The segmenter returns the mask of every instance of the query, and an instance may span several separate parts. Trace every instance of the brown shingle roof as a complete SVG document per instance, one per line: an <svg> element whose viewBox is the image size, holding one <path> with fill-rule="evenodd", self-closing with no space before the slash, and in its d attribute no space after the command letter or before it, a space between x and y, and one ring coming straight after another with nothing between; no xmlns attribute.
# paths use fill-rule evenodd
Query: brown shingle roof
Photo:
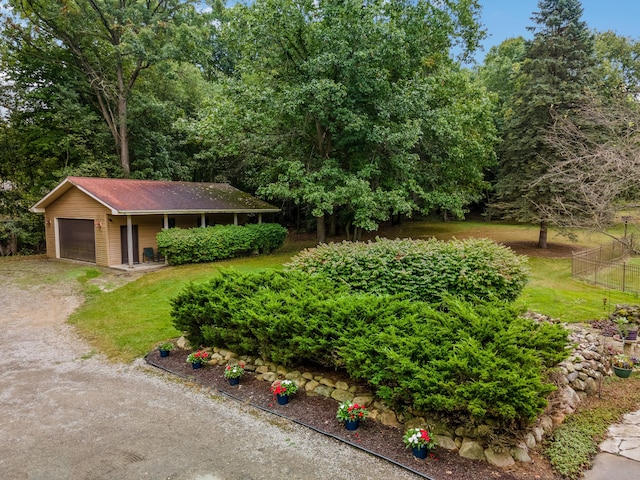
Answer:
<svg viewBox="0 0 640 480"><path fill-rule="evenodd" d="M215 183L180 182L102 178L68 177L31 209L35 212L44 212L45 208L72 187L77 188L112 210L112 214L206 213L225 213L278 212L278 208L251 195L241 191L227 184Z"/></svg>

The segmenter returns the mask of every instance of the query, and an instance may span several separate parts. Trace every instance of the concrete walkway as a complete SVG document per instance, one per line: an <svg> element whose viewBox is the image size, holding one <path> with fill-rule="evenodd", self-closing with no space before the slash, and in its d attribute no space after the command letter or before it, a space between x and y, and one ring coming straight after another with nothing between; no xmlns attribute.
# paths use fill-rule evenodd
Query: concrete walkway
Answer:
<svg viewBox="0 0 640 480"><path fill-rule="evenodd" d="M600 453L596 457L593 468L584 475L584 480L640 480L640 411L624 415L621 423L610 426L607 439L600 446Z"/></svg>

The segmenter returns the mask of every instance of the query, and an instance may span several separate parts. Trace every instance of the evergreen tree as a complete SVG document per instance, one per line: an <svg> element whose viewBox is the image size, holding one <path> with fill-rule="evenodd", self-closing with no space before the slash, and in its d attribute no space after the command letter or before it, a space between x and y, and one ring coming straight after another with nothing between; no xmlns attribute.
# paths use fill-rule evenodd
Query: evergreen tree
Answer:
<svg viewBox="0 0 640 480"><path fill-rule="evenodd" d="M579 0L541 0L538 5L540 10L532 15L535 26L528 28L534 32L534 39L527 43L524 59L517 81L516 91L511 100L512 112L506 123L500 154L500 166L495 199L493 206L506 218L521 222L540 224L539 247L547 248L547 227L551 220L545 213L545 206L559 195L571 195L570 189L563 190L562 185L552 184L541 179L553 165L560 161L561 157L546 140L547 133L557 115L570 115L585 102L587 91L594 81L594 40L585 22L581 20L583 10Z"/></svg>

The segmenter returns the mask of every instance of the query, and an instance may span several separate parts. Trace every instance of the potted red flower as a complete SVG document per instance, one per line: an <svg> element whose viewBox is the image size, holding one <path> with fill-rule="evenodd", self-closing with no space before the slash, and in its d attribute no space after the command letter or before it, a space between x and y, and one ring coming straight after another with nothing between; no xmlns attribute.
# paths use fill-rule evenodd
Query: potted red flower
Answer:
<svg viewBox="0 0 640 480"><path fill-rule="evenodd" d="M204 350L199 350L188 355L186 359L187 363L191 363L193 368L196 369L201 368L202 364L210 359L210 353Z"/></svg>
<svg viewBox="0 0 640 480"><path fill-rule="evenodd" d="M412 448L414 456L421 459L426 458L428 451L436 447L436 441L432 438L427 429L423 428L409 428L403 437L403 440L407 448Z"/></svg>
<svg viewBox="0 0 640 480"><path fill-rule="evenodd" d="M289 396L294 394L297 392L298 388L297 384L291 380L276 380L271 387L271 391L276 397L279 404L283 405L287 404L289 400Z"/></svg>
<svg viewBox="0 0 640 480"><path fill-rule="evenodd" d="M360 421L365 419L369 412L365 406L357 403L344 402L339 405L336 416L339 421L344 422L346 430L355 430L358 428Z"/></svg>

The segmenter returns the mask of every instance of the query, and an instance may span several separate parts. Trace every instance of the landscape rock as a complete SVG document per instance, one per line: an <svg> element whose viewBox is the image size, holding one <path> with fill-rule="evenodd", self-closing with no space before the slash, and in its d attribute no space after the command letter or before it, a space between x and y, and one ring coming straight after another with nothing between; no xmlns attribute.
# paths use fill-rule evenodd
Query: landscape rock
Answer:
<svg viewBox="0 0 640 480"><path fill-rule="evenodd" d="M536 441L538 443L542 442L544 432L543 428L539 427L535 427L532 431Z"/></svg>
<svg viewBox="0 0 640 480"><path fill-rule="evenodd" d="M485 459L491 464L503 468L511 466L515 464L515 460L509 453L503 452L498 452L491 448L488 448L484 450Z"/></svg>
<svg viewBox="0 0 640 480"><path fill-rule="evenodd" d="M454 440L451 438L447 436L441 435L433 435L433 437L439 447L449 450L455 450L458 448Z"/></svg>
<svg viewBox="0 0 640 480"><path fill-rule="evenodd" d="M368 394L366 395L360 395L354 396L353 401L355 403L361 404L362 405L369 406L373 403L374 397L373 395Z"/></svg>
<svg viewBox="0 0 640 480"><path fill-rule="evenodd" d="M401 426L397 419L396 414L391 410L386 410L378 416L379 421L384 425L389 426L399 427Z"/></svg>
<svg viewBox="0 0 640 480"><path fill-rule="evenodd" d="M408 429L415 428L423 428L426 422L424 417L413 417L405 422L404 425L404 429L405 433Z"/></svg>
<svg viewBox="0 0 640 480"><path fill-rule="evenodd" d="M564 423L566 416L564 413L560 412L554 412L550 417L553 423L553 426L556 427Z"/></svg>
<svg viewBox="0 0 640 480"><path fill-rule="evenodd" d="M325 385L318 385L313 391L319 395L326 397L331 397L331 395L334 390L333 388Z"/></svg>
<svg viewBox="0 0 640 480"><path fill-rule="evenodd" d="M540 426L544 431L545 432L550 432L553 428L553 421L549 416L545 415L544 415L539 418L538 422Z"/></svg>
<svg viewBox="0 0 640 480"><path fill-rule="evenodd" d="M595 379L590 377L585 380L585 392L589 395L593 395L597 394L598 390L598 385Z"/></svg>
<svg viewBox="0 0 640 480"><path fill-rule="evenodd" d="M335 388L335 383L332 379L324 377L322 377L319 381L320 384L333 388Z"/></svg>
<svg viewBox="0 0 640 480"><path fill-rule="evenodd" d="M350 402L354 399L354 395L346 390L339 389L335 389L330 395L331 397L339 402Z"/></svg>
<svg viewBox="0 0 640 480"><path fill-rule="evenodd" d="M277 379L277 375L273 372L266 372L264 373L263 373L262 377L264 381L271 382L275 381Z"/></svg>
<svg viewBox="0 0 640 480"><path fill-rule="evenodd" d="M319 383L315 380L308 380L305 386L305 391L310 392L310 391L314 391L319 385Z"/></svg>
<svg viewBox="0 0 640 480"><path fill-rule="evenodd" d="M524 440L527 447L527 448L531 449L535 448L536 444L536 440L534 435L531 433L527 433Z"/></svg>
<svg viewBox="0 0 640 480"><path fill-rule="evenodd" d="M477 460L486 460L485 450L479 442L473 439L468 438L464 438L461 444L459 451L459 455L466 458Z"/></svg>
<svg viewBox="0 0 640 480"><path fill-rule="evenodd" d="M292 372L287 372L285 375L285 379L298 380L302 378L302 376L301 372L297 371L290 371Z"/></svg>
<svg viewBox="0 0 640 480"><path fill-rule="evenodd" d="M339 381L334 384L335 388L338 389L347 391L349 390L349 386L347 383L342 381Z"/></svg>
<svg viewBox="0 0 640 480"><path fill-rule="evenodd" d="M532 460L528 453L528 449L526 448L521 447L517 447L513 449L512 454L513 458L518 462L526 463L530 463L533 461Z"/></svg>

